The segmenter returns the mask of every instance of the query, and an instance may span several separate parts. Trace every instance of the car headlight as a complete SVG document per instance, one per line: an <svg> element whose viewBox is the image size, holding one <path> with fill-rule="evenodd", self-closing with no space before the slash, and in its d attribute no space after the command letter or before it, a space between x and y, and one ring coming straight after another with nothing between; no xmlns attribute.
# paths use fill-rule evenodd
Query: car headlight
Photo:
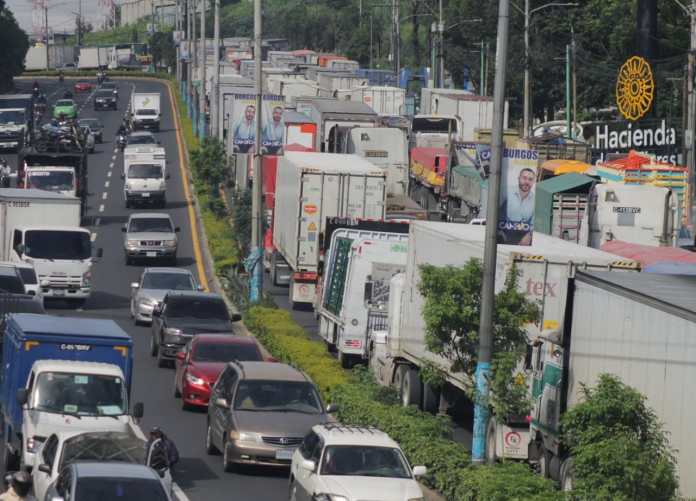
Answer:
<svg viewBox="0 0 696 501"><path fill-rule="evenodd" d="M262 443L263 441L261 435L257 433L249 432L244 432L230 431L230 438L233 440L244 442Z"/></svg>
<svg viewBox="0 0 696 501"><path fill-rule="evenodd" d="M181 339L182 331L176 328L165 328L164 331L165 338L165 342L172 343L180 343Z"/></svg>
<svg viewBox="0 0 696 501"><path fill-rule="evenodd" d="M313 501L348 501L348 498L344 496L333 494L324 493L314 494Z"/></svg>
<svg viewBox="0 0 696 501"><path fill-rule="evenodd" d="M82 283L84 287L87 287L91 285L91 271L89 270L82 275Z"/></svg>
<svg viewBox="0 0 696 501"><path fill-rule="evenodd" d="M186 380L190 383L194 385L201 386L207 386L207 382L203 379L195 376L187 372L186 376Z"/></svg>
<svg viewBox="0 0 696 501"><path fill-rule="evenodd" d="M138 240L130 240L130 239L126 241L126 245L127 249L132 250L137 249L139 242Z"/></svg>
<svg viewBox="0 0 696 501"><path fill-rule="evenodd" d="M162 242L164 247L173 248L175 248L177 245L177 241L175 240L165 240Z"/></svg>
<svg viewBox="0 0 696 501"><path fill-rule="evenodd" d="M140 298L140 304L144 306L153 307L159 302L149 297L143 297L145 298Z"/></svg>

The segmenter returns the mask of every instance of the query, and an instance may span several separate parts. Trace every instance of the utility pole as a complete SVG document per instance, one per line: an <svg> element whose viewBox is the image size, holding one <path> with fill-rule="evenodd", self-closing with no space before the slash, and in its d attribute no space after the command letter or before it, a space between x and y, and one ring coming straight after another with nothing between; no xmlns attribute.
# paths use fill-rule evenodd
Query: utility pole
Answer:
<svg viewBox="0 0 696 501"><path fill-rule="evenodd" d="M567 132L567 137L573 137L571 117L571 74L570 76L571 68L571 47L568 43L566 46L566 69L565 73L566 98L566 110Z"/></svg>
<svg viewBox="0 0 696 501"><path fill-rule="evenodd" d="M218 137L219 113L220 106L219 97L220 57L219 59L220 40L220 13L219 9L220 5L220 0L214 0L214 82L210 91L213 93L211 101L211 135L214 137Z"/></svg>
<svg viewBox="0 0 696 501"><path fill-rule="evenodd" d="M201 7L201 13L200 38L201 46L200 61L201 75L200 79L199 112L199 137L201 140L205 138L206 132L206 75L207 51L205 33L205 20L206 0L200 1Z"/></svg>
<svg viewBox="0 0 696 501"><path fill-rule="evenodd" d="M263 192L262 185L263 181L262 172L261 142L262 126L262 95L263 91L262 80L262 21L261 0L254 0L254 57L255 63L256 125L254 151L254 162L252 208L252 234L251 241L252 249L248 260L251 265L250 269L249 300L251 304L261 301L263 285L263 264L262 260L263 252L263 205L262 196Z"/></svg>
<svg viewBox="0 0 696 501"><path fill-rule="evenodd" d="M442 0L439 0L439 10L438 33L438 83L437 88L444 88L444 33L443 10L443 4Z"/></svg>
<svg viewBox="0 0 696 501"><path fill-rule="evenodd" d="M77 45L80 46L82 45L82 0L78 0L78 10L77 33Z"/></svg>
<svg viewBox="0 0 696 501"><path fill-rule="evenodd" d="M571 131L571 138L575 139L575 125L577 122L577 88L576 55L576 47L574 33L571 26L572 38L572 43L571 41L572 49L572 88L573 110L573 127Z"/></svg>
<svg viewBox="0 0 696 501"><path fill-rule="evenodd" d="M191 16L192 4L194 0L185 0L186 18L186 33L187 55L187 61L186 70L187 74L186 87L186 96L187 108L189 119L192 115L191 103L192 83L192 75L193 77L192 66L193 59L192 52L192 42L191 38L192 36L191 23L192 25Z"/></svg>
<svg viewBox="0 0 696 501"><path fill-rule="evenodd" d="M192 22L191 20L192 29L191 33L193 46L191 51L191 55L193 63L192 69L192 73L195 72L195 75L192 74L192 78L199 75L198 64L199 55L198 54L198 41L196 37L196 27L198 2L201 0L190 0L192 3ZM191 111L191 118L194 125L194 129L196 129L197 119L197 109L198 105L195 99L197 95L192 83L191 88L191 97L190 101Z"/></svg>
<svg viewBox="0 0 696 501"><path fill-rule="evenodd" d="M529 16L530 0L525 0L524 13L524 42L525 46L524 59L524 108L523 131L523 137L528 137L530 133L530 67L529 44Z"/></svg>
<svg viewBox="0 0 696 501"><path fill-rule="evenodd" d="M48 0L44 0L44 24L45 36L46 58L46 70L49 70L50 66L49 61L49 53L50 55L49 46L49 42L48 19Z"/></svg>
<svg viewBox="0 0 696 501"><path fill-rule="evenodd" d="M480 95L483 96L485 95L485 87L484 89L485 81L485 59L484 46L485 44L483 40L481 41L480 62Z"/></svg>
<svg viewBox="0 0 696 501"><path fill-rule="evenodd" d="M494 90L493 125L491 139L491 158L485 234L484 262L481 301L478 361L475 375L476 383L476 391L472 448L472 462L476 464L483 463L486 457L486 435L489 416L488 407L488 377L490 373L493 338L493 321L495 298L495 281L497 254L497 228L503 148L503 123L505 107L505 87L507 63L509 12L510 0L499 0Z"/></svg>
<svg viewBox="0 0 696 501"><path fill-rule="evenodd" d="M398 76L400 69L400 0L393 0L393 21L394 41L393 45L394 49L393 52L394 62L394 71Z"/></svg>
<svg viewBox="0 0 696 501"><path fill-rule="evenodd" d="M687 79L688 97L687 130L685 136L685 140L687 152L687 169L688 173L686 221L688 229L693 232L693 201L695 160L694 143L694 132L696 129L696 100L694 94L694 71L696 44L696 0L692 0L691 5L688 12L690 17L690 49L688 55L688 75Z"/></svg>

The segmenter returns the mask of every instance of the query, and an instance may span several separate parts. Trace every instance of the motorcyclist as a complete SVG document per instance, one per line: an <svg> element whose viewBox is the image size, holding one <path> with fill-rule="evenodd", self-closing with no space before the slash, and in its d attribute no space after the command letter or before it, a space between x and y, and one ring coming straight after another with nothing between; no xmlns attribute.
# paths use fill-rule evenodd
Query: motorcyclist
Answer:
<svg viewBox="0 0 696 501"><path fill-rule="evenodd" d="M126 136L128 132L128 129L127 124L125 120L123 120L118 129L117 134L119 136Z"/></svg>
<svg viewBox="0 0 696 501"><path fill-rule="evenodd" d="M63 83L64 79L64 74L62 70L59 73L59 79L60 83Z"/></svg>
<svg viewBox="0 0 696 501"><path fill-rule="evenodd" d="M73 94L70 90L66 90L63 95L63 98L66 99L71 99L73 98Z"/></svg>
<svg viewBox="0 0 696 501"><path fill-rule="evenodd" d="M13 474L10 482L10 486L8 490L0 496L0 501L36 501L35 497L30 493L32 488L32 477L27 471L18 471Z"/></svg>

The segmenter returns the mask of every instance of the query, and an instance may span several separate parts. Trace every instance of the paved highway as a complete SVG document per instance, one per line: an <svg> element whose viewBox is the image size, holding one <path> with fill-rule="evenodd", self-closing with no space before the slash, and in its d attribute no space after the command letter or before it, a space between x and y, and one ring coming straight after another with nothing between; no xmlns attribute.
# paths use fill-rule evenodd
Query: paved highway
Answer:
<svg viewBox="0 0 696 501"><path fill-rule="evenodd" d="M162 113L161 132L157 135L167 153L169 174L167 211L181 231L179 238L178 266L189 268L199 276L202 269L196 260L186 199L181 175L178 145L172 106L166 86L156 82L117 80L120 98L118 111L93 111L92 93L75 93L80 118L99 117L104 124L104 143L97 145L95 153L89 156L89 191L87 219L95 247L104 249L104 255L93 270L93 295L81 310L75 311L60 303L48 304L49 313L113 319L132 336L135 347L135 365L132 398L134 402L142 401L145 405L145 416L141 424L145 432L154 425L162 427L175 441L182 457L175 473L176 482L190 500L274 501L287 499L287 470L250 469L238 474L224 473L220 456L207 456L204 450L205 412L181 411L181 401L173 397L173 370L157 368L148 351L150 327L135 327L129 316L130 283L138 280L143 266L124 265L121 228L130 213L146 209L125 209L122 191L122 155L115 149L114 136L125 112L131 91L158 92L162 95ZM62 88L56 79L39 81L49 100L49 105L62 96L64 90L75 82L67 79ZM30 92L32 80L17 80L18 91ZM15 169L16 155L4 154Z"/></svg>

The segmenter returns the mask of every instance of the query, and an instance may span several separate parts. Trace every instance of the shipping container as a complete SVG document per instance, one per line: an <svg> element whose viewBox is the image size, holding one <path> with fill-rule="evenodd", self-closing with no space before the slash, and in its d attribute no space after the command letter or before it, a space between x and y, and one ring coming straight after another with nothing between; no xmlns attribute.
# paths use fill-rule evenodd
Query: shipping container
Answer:
<svg viewBox="0 0 696 501"><path fill-rule="evenodd" d="M351 89L340 89L336 91L336 97L341 100L348 100L362 102L371 107L374 111L380 115L403 115L405 99L405 90L398 87L374 86L362 86Z"/></svg>

